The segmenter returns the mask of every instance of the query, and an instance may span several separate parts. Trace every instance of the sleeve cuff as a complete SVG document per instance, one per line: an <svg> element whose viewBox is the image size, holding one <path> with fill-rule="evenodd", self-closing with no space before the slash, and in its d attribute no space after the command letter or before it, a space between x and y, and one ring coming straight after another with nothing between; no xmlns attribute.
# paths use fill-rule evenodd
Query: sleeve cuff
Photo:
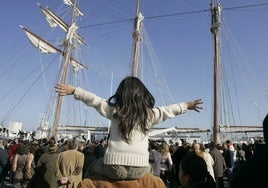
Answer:
<svg viewBox="0 0 268 188"><path fill-rule="evenodd" d="M186 112L188 108L186 103L182 102L184 103L179 103L178 105L180 106L181 112L181 113L185 113Z"/></svg>

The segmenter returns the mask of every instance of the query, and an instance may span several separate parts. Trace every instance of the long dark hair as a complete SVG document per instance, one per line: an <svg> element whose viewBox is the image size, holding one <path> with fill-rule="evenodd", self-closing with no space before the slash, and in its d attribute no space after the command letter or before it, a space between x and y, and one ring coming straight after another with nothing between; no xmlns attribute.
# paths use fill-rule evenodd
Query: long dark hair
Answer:
<svg viewBox="0 0 268 188"><path fill-rule="evenodd" d="M20 143L18 147L18 149L16 153L20 155L28 154L30 151L30 144L24 143Z"/></svg>
<svg viewBox="0 0 268 188"><path fill-rule="evenodd" d="M114 117L119 123L119 128L123 138L128 142L130 141L131 133L136 125L145 135L149 129L147 125L148 119L152 113L152 109L155 103L155 99L142 82L136 77L127 77L122 80L117 89L116 93L108 99L108 103L116 108L116 113L115 111Z"/></svg>

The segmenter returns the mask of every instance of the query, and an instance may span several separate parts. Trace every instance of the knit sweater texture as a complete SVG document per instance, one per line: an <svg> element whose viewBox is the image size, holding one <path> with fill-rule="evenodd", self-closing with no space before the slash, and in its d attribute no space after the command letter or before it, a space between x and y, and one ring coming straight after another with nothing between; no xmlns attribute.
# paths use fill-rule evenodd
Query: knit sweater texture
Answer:
<svg viewBox="0 0 268 188"><path fill-rule="evenodd" d="M148 138L148 134L144 134L138 129L134 129L131 134L131 142L127 143L121 136L118 126L118 122L112 117L115 112L115 108L109 105L106 99L99 97L92 93L81 88L77 87L74 92L74 96L76 100L80 100L89 106L95 108L100 115L107 118L111 120L110 133L108 144L104 158L104 164L109 165L116 165L129 166L144 167L149 166ZM149 129L154 125L164 121L167 119L175 117L177 115L185 113L187 109L186 103L180 103L178 104L173 104L166 106L159 107L153 108L153 117L148 123Z"/></svg>

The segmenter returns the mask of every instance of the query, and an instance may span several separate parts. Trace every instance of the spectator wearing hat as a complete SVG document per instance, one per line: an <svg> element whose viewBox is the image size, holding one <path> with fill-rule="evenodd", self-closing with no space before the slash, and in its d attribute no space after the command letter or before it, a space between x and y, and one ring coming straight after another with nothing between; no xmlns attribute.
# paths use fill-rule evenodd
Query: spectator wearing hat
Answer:
<svg viewBox="0 0 268 188"><path fill-rule="evenodd" d="M56 178L56 174L55 169L58 156L56 143L51 143L47 146L47 150L46 153L42 154L39 159L37 163L36 170L36 176L34 180L32 182L32 187L45 188L54 188L58 187L57 181Z"/></svg>

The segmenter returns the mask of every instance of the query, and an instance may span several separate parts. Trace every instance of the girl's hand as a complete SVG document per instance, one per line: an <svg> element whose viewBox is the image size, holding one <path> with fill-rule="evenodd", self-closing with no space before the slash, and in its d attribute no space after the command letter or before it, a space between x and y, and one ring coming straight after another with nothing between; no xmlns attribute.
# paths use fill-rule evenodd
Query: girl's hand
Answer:
<svg viewBox="0 0 268 188"><path fill-rule="evenodd" d="M63 84L56 84L55 88L57 93L61 96L69 95L74 94L75 88L74 86Z"/></svg>
<svg viewBox="0 0 268 188"><path fill-rule="evenodd" d="M200 112L201 109L204 109L198 105L202 104L203 104L203 103L202 99L196 99L198 100L190 101L186 103L187 105L188 110L194 110L198 112Z"/></svg>

